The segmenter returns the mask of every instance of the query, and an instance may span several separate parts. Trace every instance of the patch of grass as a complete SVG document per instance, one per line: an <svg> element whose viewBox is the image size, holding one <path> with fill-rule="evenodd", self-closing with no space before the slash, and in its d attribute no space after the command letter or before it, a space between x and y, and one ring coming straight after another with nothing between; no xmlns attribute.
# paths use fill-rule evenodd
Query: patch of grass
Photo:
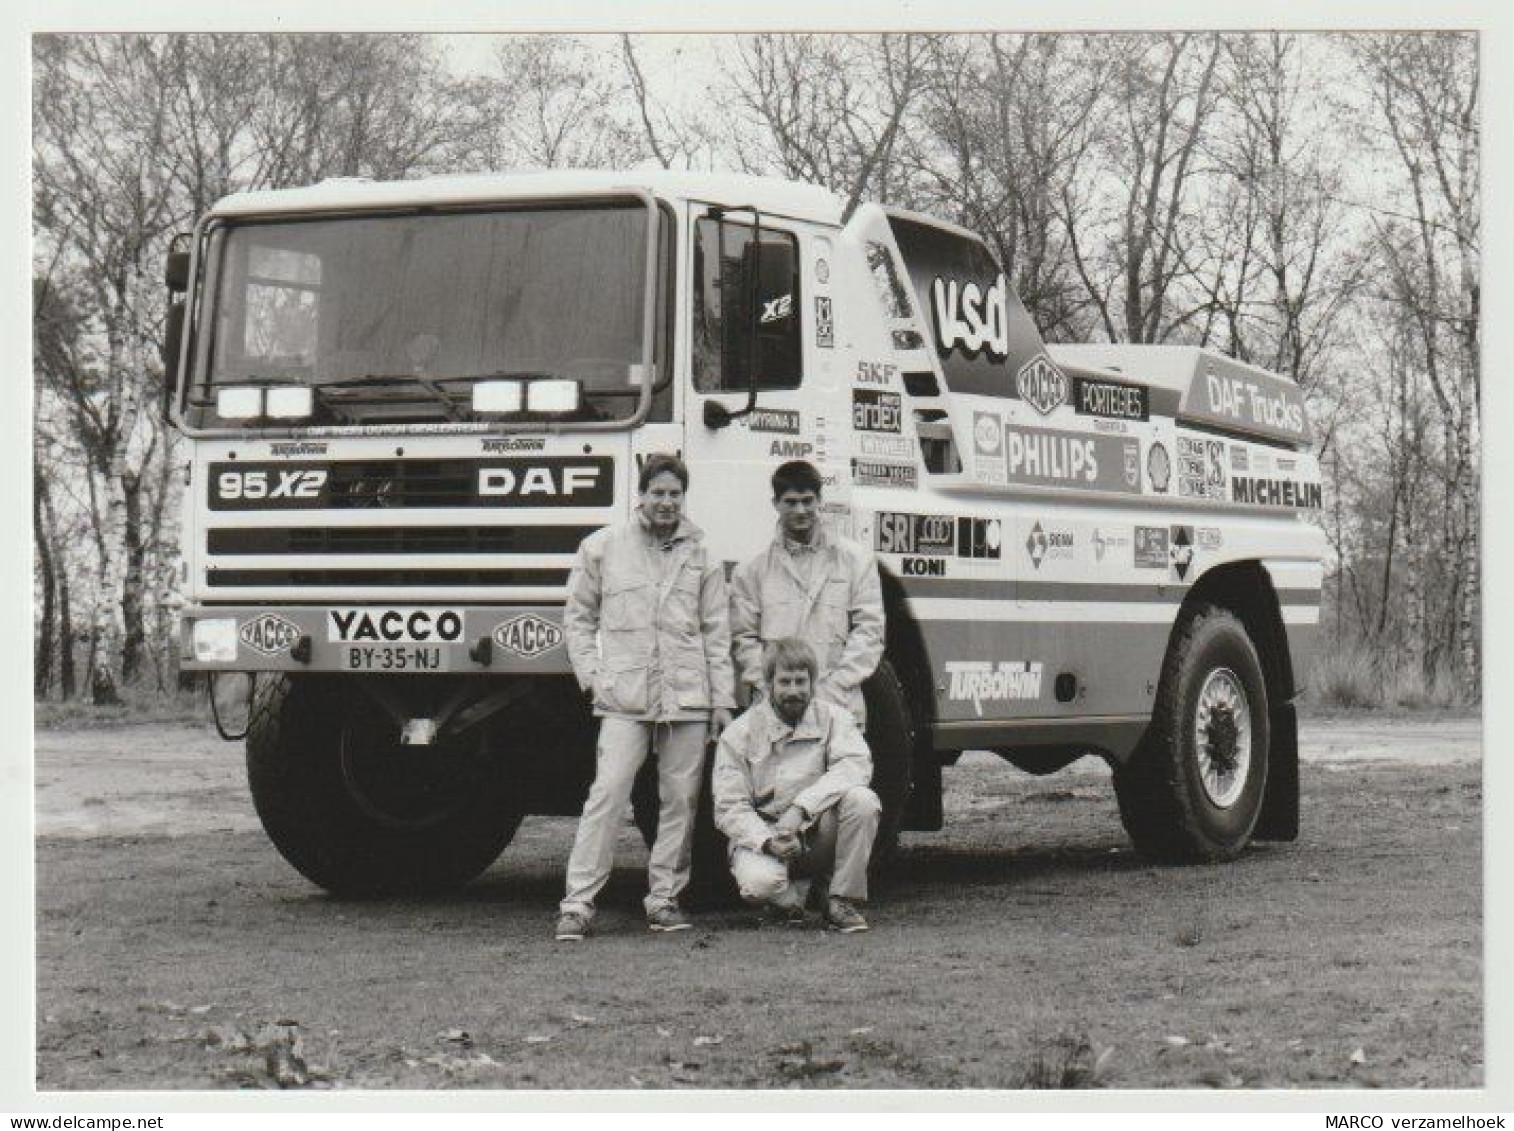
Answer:
<svg viewBox="0 0 1514 1131"><path fill-rule="evenodd" d="M122 703L114 706L96 706L83 699L62 700L38 699L34 701L34 725L37 730L77 729L103 729L117 726L171 723L203 724L211 720L204 689L164 692L155 687L129 686L122 691Z"/></svg>
<svg viewBox="0 0 1514 1131"><path fill-rule="evenodd" d="M1373 709L1397 708L1416 710L1474 705L1468 699L1450 664L1439 662L1428 672L1415 660L1369 650L1359 645L1331 648L1318 656L1305 683L1305 703L1314 708Z"/></svg>
<svg viewBox="0 0 1514 1131"><path fill-rule="evenodd" d="M1098 1087L1100 1075L1113 1048L1097 1053L1090 1039L1083 1032L1060 1032L1050 1037L1033 1037L1019 1085L1027 1089L1082 1089Z"/></svg>

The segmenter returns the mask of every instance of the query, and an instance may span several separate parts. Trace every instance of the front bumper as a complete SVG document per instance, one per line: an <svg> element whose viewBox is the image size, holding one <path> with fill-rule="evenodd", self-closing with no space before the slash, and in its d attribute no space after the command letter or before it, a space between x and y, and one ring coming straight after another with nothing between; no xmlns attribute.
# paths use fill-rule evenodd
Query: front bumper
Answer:
<svg viewBox="0 0 1514 1131"><path fill-rule="evenodd" d="M571 672L564 639L561 606L466 606L432 602L411 605L229 606L188 606L180 612L180 667L187 671L249 671L383 673L517 673L562 674Z"/></svg>

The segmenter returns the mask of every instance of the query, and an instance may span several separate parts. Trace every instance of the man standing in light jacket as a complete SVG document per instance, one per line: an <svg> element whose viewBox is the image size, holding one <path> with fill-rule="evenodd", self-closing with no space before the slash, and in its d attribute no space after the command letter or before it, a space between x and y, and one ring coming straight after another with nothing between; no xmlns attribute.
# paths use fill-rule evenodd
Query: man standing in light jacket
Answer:
<svg viewBox="0 0 1514 1131"><path fill-rule="evenodd" d="M731 627L738 673L753 703L768 692L763 674L764 644L785 637L798 637L812 646L819 662L819 678L812 692L818 700L848 708L859 725L866 723L861 685L877 668L884 649L885 617L877 569L872 552L826 528L819 519L822 479L814 466L805 461L790 461L779 466L772 475L773 504L778 516L778 528L771 546L736 570L732 586Z"/></svg>
<svg viewBox="0 0 1514 1131"><path fill-rule="evenodd" d="M716 825L730 840L730 865L743 899L766 905L791 923L803 922L805 898L811 881L829 894L823 905L828 926L845 934L869 928L856 904L867 899L867 867L880 816L880 801L868 786L872 770L870 752L848 710L811 697L817 665L813 650L802 640L784 637L768 647L763 668L768 696L725 729L716 748L712 790Z"/></svg>
<svg viewBox="0 0 1514 1131"><path fill-rule="evenodd" d="M653 453L641 468L637 515L627 527L598 530L581 543L570 578L564 620L568 654L579 685L593 696L594 713L601 718L595 776L577 829L556 931L557 940L580 941L591 927L595 899L610 875L614 846L637 773L655 742L660 796L658 830L649 860L649 892L644 902L649 929L661 932L684 930L691 925L677 902L689 879L692 832L708 738L728 725L734 705L727 595L723 564L709 555L700 530L682 516L689 475L680 458Z"/></svg>

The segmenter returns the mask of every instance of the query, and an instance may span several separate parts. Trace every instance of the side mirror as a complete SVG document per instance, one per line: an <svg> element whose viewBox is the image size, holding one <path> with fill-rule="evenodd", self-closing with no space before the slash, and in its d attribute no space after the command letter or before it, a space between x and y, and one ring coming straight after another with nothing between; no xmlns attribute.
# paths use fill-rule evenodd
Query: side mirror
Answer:
<svg viewBox="0 0 1514 1131"><path fill-rule="evenodd" d="M167 255L165 261L165 285L173 294L183 294L189 289L190 255L189 251L171 250Z"/></svg>
<svg viewBox="0 0 1514 1131"><path fill-rule="evenodd" d="M728 426L732 419L732 412L716 400L706 400L703 404L703 422L706 428L713 430L719 430Z"/></svg>
<svg viewBox="0 0 1514 1131"><path fill-rule="evenodd" d="M179 361L184 331L186 306L184 300L170 302L166 314L162 355L164 374L162 401L162 411L164 419L169 419L173 395L177 387Z"/></svg>

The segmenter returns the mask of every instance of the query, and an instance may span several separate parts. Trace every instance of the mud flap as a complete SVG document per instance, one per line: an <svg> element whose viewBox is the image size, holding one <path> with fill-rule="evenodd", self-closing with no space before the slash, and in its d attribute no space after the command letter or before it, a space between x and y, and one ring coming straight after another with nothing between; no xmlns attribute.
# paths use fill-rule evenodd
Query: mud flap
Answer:
<svg viewBox="0 0 1514 1131"><path fill-rule="evenodd" d="M1279 704L1272 712L1270 723L1271 747L1269 751L1268 780L1261 810L1252 836L1254 840L1293 841L1297 839L1300 825L1299 767L1297 718L1294 703Z"/></svg>
<svg viewBox="0 0 1514 1131"><path fill-rule="evenodd" d="M902 819L901 828L910 831L939 831L944 825L942 769L939 758L930 747L927 737L924 753L917 752L914 762L911 793Z"/></svg>

